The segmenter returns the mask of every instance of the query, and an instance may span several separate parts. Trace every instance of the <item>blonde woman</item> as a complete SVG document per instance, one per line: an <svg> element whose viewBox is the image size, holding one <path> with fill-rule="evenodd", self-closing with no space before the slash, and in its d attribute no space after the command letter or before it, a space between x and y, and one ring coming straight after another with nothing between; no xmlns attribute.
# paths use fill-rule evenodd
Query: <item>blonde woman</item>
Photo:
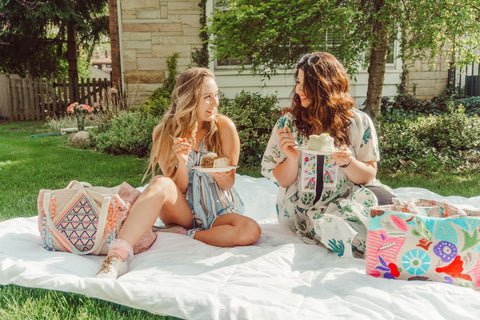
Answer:
<svg viewBox="0 0 480 320"><path fill-rule="evenodd" d="M191 168L200 165L204 152L209 151L227 157L231 166L237 165L240 149L240 142L234 123L227 117L216 112L219 102L217 85L213 73L207 68L191 68L180 75L174 89L170 108L153 132L153 143L147 172L152 172L152 180L133 205L125 222L111 246L97 277L116 278L127 271L126 259L133 254L132 247L139 242L144 234L151 229L158 217L169 228L212 246L229 247L254 244L259 238L261 233L259 225L252 219L242 215L244 210L243 203L234 189L235 169L228 172L205 173ZM158 166L164 175L156 175Z"/></svg>

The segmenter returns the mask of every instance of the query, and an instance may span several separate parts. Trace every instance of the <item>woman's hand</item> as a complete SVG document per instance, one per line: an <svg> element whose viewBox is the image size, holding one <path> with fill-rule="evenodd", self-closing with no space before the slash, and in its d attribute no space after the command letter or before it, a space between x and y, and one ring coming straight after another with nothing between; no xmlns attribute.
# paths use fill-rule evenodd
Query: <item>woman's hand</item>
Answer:
<svg viewBox="0 0 480 320"><path fill-rule="evenodd" d="M176 137L178 138L173 138L173 150L178 160L178 165L181 166L187 166L188 158L189 154L192 150L192 146L188 142L186 138L180 138Z"/></svg>
<svg viewBox="0 0 480 320"><path fill-rule="evenodd" d="M350 149L349 149L347 145L342 145L336 152L332 154L332 156L335 161L340 167L349 165L353 159L352 153Z"/></svg>
<svg viewBox="0 0 480 320"><path fill-rule="evenodd" d="M279 145L281 150L290 158L298 159L299 155L299 151L298 150L294 148L296 143L291 132L289 128L285 126L283 129L281 129L277 130L277 134L279 135Z"/></svg>
<svg viewBox="0 0 480 320"><path fill-rule="evenodd" d="M300 151L295 148L295 141L292 134L288 127L285 127L276 131L279 136L279 145L281 150L286 154L287 158L282 162L275 167L272 172L277 181L281 187L287 187L296 181L298 172L298 159L300 155Z"/></svg>
<svg viewBox="0 0 480 320"><path fill-rule="evenodd" d="M230 189L233 185L234 181L235 170L231 169L233 170L231 170L227 172L213 172L209 173L216 181L222 190L226 190Z"/></svg>
<svg viewBox="0 0 480 320"><path fill-rule="evenodd" d="M365 185L371 183L375 178L377 170L377 161L363 162L359 160L354 157L351 151L346 145L342 145L339 150L332 154L333 158L337 164L344 173L353 183Z"/></svg>

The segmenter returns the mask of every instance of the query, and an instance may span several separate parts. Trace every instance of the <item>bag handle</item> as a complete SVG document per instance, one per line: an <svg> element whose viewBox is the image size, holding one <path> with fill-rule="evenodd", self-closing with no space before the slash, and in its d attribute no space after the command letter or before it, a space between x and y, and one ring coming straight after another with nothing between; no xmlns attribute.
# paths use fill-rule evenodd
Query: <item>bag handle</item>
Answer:
<svg viewBox="0 0 480 320"><path fill-rule="evenodd" d="M79 188L83 188L92 187L92 185L86 182L80 182L76 180L72 180L67 186L66 189L73 189L77 184Z"/></svg>
<svg viewBox="0 0 480 320"><path fill-rule="evenodd" d="M108 214L109 204L113 198L109 197L104 197L101 207L99 211L99 219L98 221L95 242L94 246L88 251L81 251L77 249L73 246L71 242L68 242L55 226L52 220L51 214L51 210L50 205L52 197L54 197L54 194L50 192L45 192L43 199L43 207L45 212L46 220L47 227L58 242L67 250L74 253L81 255L87 255L100 250L102 245L103 236L105 229L105 224Z"/></svg>

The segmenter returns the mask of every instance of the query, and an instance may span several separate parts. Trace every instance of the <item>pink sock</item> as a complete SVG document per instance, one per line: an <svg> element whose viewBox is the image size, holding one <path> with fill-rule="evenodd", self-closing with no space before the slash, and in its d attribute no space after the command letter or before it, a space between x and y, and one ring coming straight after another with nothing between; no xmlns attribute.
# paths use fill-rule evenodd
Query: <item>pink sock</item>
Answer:
<svg viewBox="0 0 480 320"><path fill-rule="evenodd" d="M129 256L133 256L133 251L132 247L127 241L120 239L115 239L110 245L108 255L117 255L123 261L125 261Z"/></svg>

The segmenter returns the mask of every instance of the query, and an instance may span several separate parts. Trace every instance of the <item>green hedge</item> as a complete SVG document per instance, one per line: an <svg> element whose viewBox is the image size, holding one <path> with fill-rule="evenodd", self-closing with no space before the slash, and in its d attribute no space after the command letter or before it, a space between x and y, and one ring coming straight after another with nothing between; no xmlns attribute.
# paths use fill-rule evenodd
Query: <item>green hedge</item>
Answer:
<svg viewBox="0 0 480 320"><path fill-rule="evenodd" d="M247 92L243 90L232 99L221 97L220 101L219 112L231 118L236 125L239 134L241 145L241 149L239 163L241 166L254 167L259 167L263 153L267 145L273 127L281 114L278 106L278 98L274 95L261 96L260 94Z"/></svg>
<svg viewBox="0 0 480 320"><path fill-rule="evenodd" d="M152 132L159 119L147 113L137 112L121 112L106 124L100 126L94 129L90 133L90 147L103 152L116 155L129 154L135 155L139 157L144 157L148 155L150 151L152 142Z"/></svg>
<svg viewBox="0 0 480 320"><path fill-rule="evenodd" d="M410 97L403 96L391 101L384 99L383 115L377 120L381 158L379 166L382 170L418 172L446 170L474 171L480 169L480 118L476 112L479 99L475 98L457 100L447 97L436 98L429 101L420 101ZM268 96L242 91L230 100L221 95L219 112L231 118L235 122L240 138L241 146L239 166L259 169L262 156L275 123L281 115L277 97L273 95ZM133 154L139 157L148 156L151 145L151 134L159 119L150 112L122 112L106 124L92 131L90 145L100 151L115 154ZM156 100L152 95L151 103L164 100L165 96L160 94ZM468 111L463 107L462 103L468 103ZM427 109L428 104L433 109Z"/></svg>
<svg viewBox="0 0 480 320"><path fill-rule="evenodd" d="M380 128L379 141L381 152L381 166L390 170L406 170L423 172L428 171L448 170L452 172L459 171L477 171L480 167L480 117L476 115L468 115L460 104L454 111L437 114L419 115L414 116L397 111L382 115Z"/></svg>

